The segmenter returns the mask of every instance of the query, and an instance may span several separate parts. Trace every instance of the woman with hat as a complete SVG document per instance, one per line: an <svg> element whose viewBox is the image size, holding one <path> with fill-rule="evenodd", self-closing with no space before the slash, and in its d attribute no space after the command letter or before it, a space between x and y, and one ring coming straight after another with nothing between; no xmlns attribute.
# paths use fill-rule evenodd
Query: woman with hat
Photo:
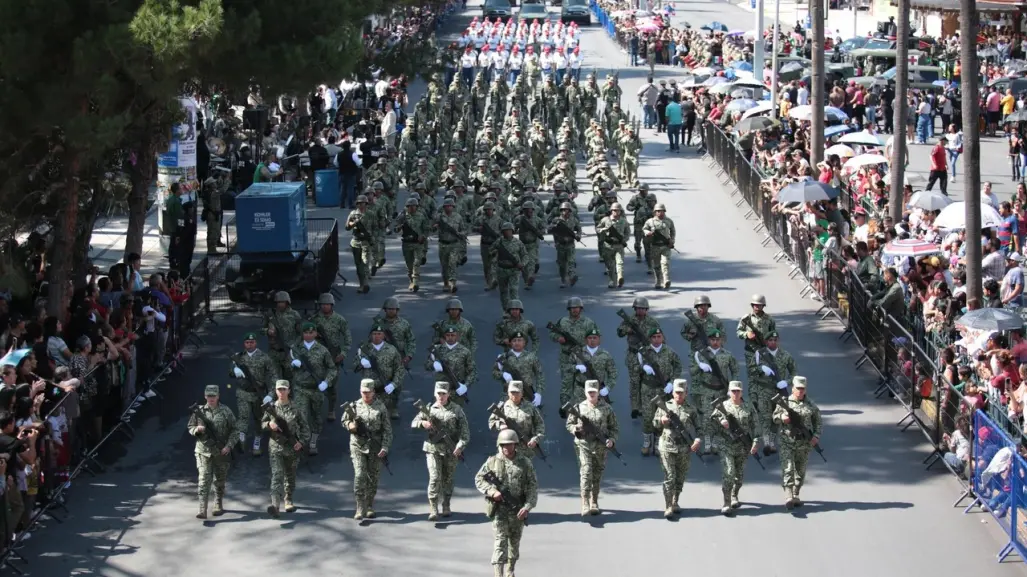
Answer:
<svg viewBox="0 0 1027 577"><path fill-rule="evenodd" d="M262 420L262 428L271 432L269 447L271 470L271 504L266 511L274 518L278 518L280 505L284 505L285 512L290 513L297 509L292 500L296 479L296 472L300 455L310 436L308 425L300 411L290 400L290 381L279 379L275 385L276 400L272 403L264 404L266 408Z"/></svg>
<svg viewBox="0 0 1027 577"><path fill-rule="evenodd" d="M214 517L224 514L223 501L230 464L230 453L238 440L238 434L235 416L229 408L220 404L220 389L217 384L205 386L205 406L194 409L187 425L190 435L196 438L195 454L199 474L198 483L199 511L196 519L206 519L210 489L213 484L215 494Z"/></svg>

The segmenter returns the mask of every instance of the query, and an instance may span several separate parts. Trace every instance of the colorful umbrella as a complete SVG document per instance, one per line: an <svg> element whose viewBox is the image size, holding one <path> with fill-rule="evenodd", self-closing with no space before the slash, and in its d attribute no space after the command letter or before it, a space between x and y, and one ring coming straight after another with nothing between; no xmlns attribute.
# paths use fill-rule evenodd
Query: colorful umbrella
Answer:
<svg viewBox="0 0 1027 577"><path fill-rule="evenodd" d="M886 245L883 252L888 255L900 257L911 257L918 258L942 253L940 247L923 239L910 238L908 239L896 239Z"/></svg>

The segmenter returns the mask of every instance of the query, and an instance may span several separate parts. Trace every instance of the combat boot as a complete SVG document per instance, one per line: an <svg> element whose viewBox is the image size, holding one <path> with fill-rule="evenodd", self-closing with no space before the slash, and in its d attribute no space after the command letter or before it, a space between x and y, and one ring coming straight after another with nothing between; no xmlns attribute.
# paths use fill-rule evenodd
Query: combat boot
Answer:
<svg viewBox="0 0 1027 577"><path fill-rule="evenodd" d="M252 447L252 454L254 457L258 457L262 455L261 442L261 438L259 435L254 437Z"/></svg>
<svg viewBox="0 0 1027 577"><path fill-rule="evenodd" d="M515 577L514 568L515 570L516 561L511 561L507 563L506 568L505 577Z"/></svg>
<svg viewBox="0 0 1027 577"><path fill-rule="evenodd" d="M272 497L271 503L267 509L268 514L275 519L279 519L279 499L276 497Z"/></svg>
<svg viewBox="0 0 1027 577"><path fill-rule="evenodd" d="M196 516L197 519L203 520L207 519L207 502L202 502L199 506L199 510Z"/></svg>
<svg viewBox="0 0 1027 577"><path fill-rule="evenodd" d="M672 511L676 514L680 514L681 510L679 505L680 491L678 491L673 493L673 498L671 504Z"/></svg>
<svg viewBox="0 0 1027 577"><path fill-rule="evenodd" d="M582 492L581 497L582 503L581 514L584 518L590 514L590 497L588 492Z"/></svg>
<svg viewBox="0 0 1027 577"><path fill-rule="evenodd" d="M364 514L365 502L363 498L357 497L355 500L355 505L354 520L361 520L364 518Z"/></svg>
<svg viewBox="0 0 1027 577"><path fill-rule="evenodd" d="M728 489L723 489L723 505L721 509L722 514L729 517L734 516L734 511L731 507L731 491Z"/></svg>
<svg viewBox="0 0 1027 577"><path fill-rule="evenodd" d="M500 564L494 564L494 577L505 577L504 565Z"/></svg>
<svg viewBox="0 0 1027 577"><path fill-rule="evenodd" d="M429 499L429 507L430 511L428 517L428 521L437 521L439 517L438 511L437 500L433 499Z"/></svg>
<svg viewBox="0 0 1027 577"><path fill-rule="evenodd" d="M292 501L292 494L286 493L284 500L284 512L289 513L296 512L297 508Z"/></svg>
<svg viewBox="0 0 1027 577"><path fill-rule="evenodd" d="M799 497L800 489L799 487L793 487L791 491L791 496L794 507L800 507L804 504Z"/></svg>
<svg viewBox="0 0 1027 577"><path fill-rule="evenodd" d="M595 516L601 513L598 503L599 490L597 489L592 492L590 496L589 514Z"/></svg>
<svg viewBox="0 0 1027 577"><path fill-rule="evenodd" d="M450 505L451 496L444 496L442 502L441 516L446 519L452 515Z"/></svg>
<svg viewBox="0 0 1027 577"><path fill-rule="evenodd" d="M308 453L310 456L314 456L318 455L317 443L319 435L315 433L310 435L310 440Z"/></svg>
<svg viewBox="0 0 1027 577"><path fill-rule="evenodd" d="M787 510L792 510L795 506L795 498L792 489L789 487L785 487L784 490L786 497L785 506Z"/></svg>
<svg viewBox="0 0 1027 577"><path fill-rule="evenodd" d="M653 435L643 433L643 441L641 449L641 454L644 456L648 456L652 449L653 439Z"/></svg>
<svg viewBox="0 0 1027 577"><path fill-rule="evenodd" d="M333 422L336 417L334 408L333 410L329 410L329 411L326 418L326 422Z"/></svg>
<svg viewBox="0 0 1027 577"><path fill-rule="evenodd" d="M373 519L376 517L376 513L374 510L374 495L371 496L365 499L365 517L369 519Z"/></svg>
<svg viewBox="0 0 1027 577"><path fill-rule="evenodd" d="M666 490L663 491L665 505L664 518L669 520L673 519L675 511L673 510L672 503L672 495Z"/></svg>
<svg viewBox="0 0 1027 577"><path fill-rule="evenodd" d="M730 505L732 509L738 509L740 506L740 502L738 497L740 489L740 485L735 485L731 491L731 496Z"/></svg>
<svg viewBox="0 0 1027 577"><path fill-rule="evenodd" d="M223 499L223 495L219 494L215 496L216 498L212 513L215 517L224 515Z"/></svg>

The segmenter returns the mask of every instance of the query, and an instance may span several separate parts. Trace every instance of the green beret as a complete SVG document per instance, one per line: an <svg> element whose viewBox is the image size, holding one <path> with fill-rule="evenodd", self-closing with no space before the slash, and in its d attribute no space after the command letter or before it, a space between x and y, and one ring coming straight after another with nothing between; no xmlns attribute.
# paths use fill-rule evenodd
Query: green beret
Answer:
<svg viewBox="0 0 1027 577"><path fill-rule="evenodd" d="M661 335L663 334L662 330L658 327L653 327L649 332L649 337L651 337L658 334Z"/></svg>
<svg viewBox="0 0 1027 577"><path fill-rule="evenodd" d="M510 338L511 340L516 339L524 339L526 338L523 332L519 331L516 331L511 334Z"/></svg>
<svg viewBox="0 0 1027 577"><path fill-rule="evenodd" d="M598 328L592 328L586 333L585 337L592 336L601 336L601 333Z"/></svg>
<svg viewBox="0 0 1027 577"><path fill-rule="evenodd" d="M244 341L251 340L257 340L257 336L255 332L249 332L245 334L244 335L243 339Z"/></svg>
<svg viewBox="0 0 1027 577"><path fill-rule="evenodd" d="M304 322L301 326L302 331L315 330L316 330L316 325L312 322L306 321L308 322Z"/></svg>
<svg viewBox="0 0 1027 577"><path fill-rule="evenodd" d="M776 331L770 331L766 336L767 339L775 339L779 338L779 333Z"/></svg>
<svg viewBox="0 0 1027 577"><path fill-rule="evenodd" d="M375 324L371 327L370 332L385 332L385 327L381 324Z"/></svg>
<svg viewBox="0 0 1027 577"><path fill-rule="evenodd" d="M449 334L451 333L456 334L460 333L457 327L453 325L452 325L445 327L444 334Z"/></svg>
<svg viewBox="0 0 1027 577"><path fill-rule="evenodd" d="M721 338L722 334L720 330L715 328L710 328L707 332L707 336L710 337Z"/></svg>

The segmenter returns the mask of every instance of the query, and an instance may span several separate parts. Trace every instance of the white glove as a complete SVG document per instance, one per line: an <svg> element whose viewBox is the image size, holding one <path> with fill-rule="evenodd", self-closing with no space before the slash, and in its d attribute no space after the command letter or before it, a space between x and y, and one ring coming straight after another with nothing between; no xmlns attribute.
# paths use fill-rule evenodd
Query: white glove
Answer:
<svg viewBox="0 0 1027 577"><path fill-rule="evenodd" d="M234 375L238 378L243 378L245 375L243 371L240 368L236 367L233 371Z"/></svg>
<svg viewBox="0 0 1027 577"><path fill-rule="evenodd" d="M468 389L466 385L462 383L458 383L459 386L457 387L456 391L457 395L462 396L466 394Z"/></svg>
<svg viewBox="0 0 1027 577"><path fill-rule="evenodd" d="M439 373L443 372L443 368L442 364L438 361L434 361L433 364L434 371Z"/></svg>
<svg viewBox="0 0 1027 577"><path fill-rule="evenodd" d="M665 387L664 388L664 393L667 394L671 394L671 393L673 389L672 383L667 383Z"/></svg>
<svg viewBox="0 0 1027 577"><path fill-rule="evenodd" d="M156 312L151 306L147 305L142 308L142 313L145 314Z"/></svg>
<svg viewBox="0 0 1027 577"><path fill-rule="evenodd" d="M701 370L706 373L708 373L712 372L712 367L708 364L704 362L699 362L698 365Z"/></svg>
<svg viewBox="0 0 1027 577"><path fill-rule="evenodd" d="M291 363L292 366L297 368L301 367L302 364L300 360L296 359L293 359Z"/></svg>
<svg viewBox="0 0 1027 577"><path fill-rule="evenodd" d="M271 396L269 395L267 396L265 396L262 402L264 404L268 404L272 402L273 400Z"/></svg>
<svg viewBox="0 0 1027 577"><path fill-rule="evenodd" d="M782 380L777 383L776 386L778 389L785 390L788 388L788 384L786 381Z"/></svg>
<svg viewBox="0 0 1027 577"><path fill-rule="evenodd" d="M581 374L585 374L587 372L587 368L586 366L582 364L577 364L579 365L575 365L576 370L578 370Z"/></svg>
<svg viewBox="0 0 1027 577"><path fill-rule="evenodd" d="M391 394L396 388L394 384L392 383L388 383L384 388L385 393L387 394Z"/></svg>
<svg viewBox="0 0 1027 577"><path fill-rule="evenodd" d="M645 365L644 364L643 369L645 373L652 376L656 374L653 368L649 365Z"/></svg>
<svg viewBox="0 0 1027 577"><path fill-rule="evenodd" d="M769 367L765 365L761 365L760 367L763 373L768 377L775 375L775 372Z"/></svg>
<svg viewBox="0 0 1027 577"><path fill-rule="evenodd" d="M600 391L599 390L601 396L606 397L608 396L610 391L609 390L605 385Z"/></svg>
<svg viewBox="0 0 1027 577"><path fill-rule="evenodd" d="M513 380L511 374L507 372L503 372L502 375L503 379L507 382L509 382Z"/></svg>
<svg viewBox="0 0 1027 577"><path fill-rule="evenodd" d="M322 381L318 386L319 391L323 392L327 390L328 389L328 385L326 381Z"/></svg>
<svg viewBox="0 0 1027 577"><path fill-rule="evenodd" d="M542 404L542 397L540 393L535 393L534 396L533 400L533 404L536 408Z"/></svg>
<svg viewBox="0 0 1027 577"><path fill-rule="evenodd" d="M366 369L370 369L371 365L370 361L366 358L361 358L361 359L360 363L362 367Z"/></svg>

